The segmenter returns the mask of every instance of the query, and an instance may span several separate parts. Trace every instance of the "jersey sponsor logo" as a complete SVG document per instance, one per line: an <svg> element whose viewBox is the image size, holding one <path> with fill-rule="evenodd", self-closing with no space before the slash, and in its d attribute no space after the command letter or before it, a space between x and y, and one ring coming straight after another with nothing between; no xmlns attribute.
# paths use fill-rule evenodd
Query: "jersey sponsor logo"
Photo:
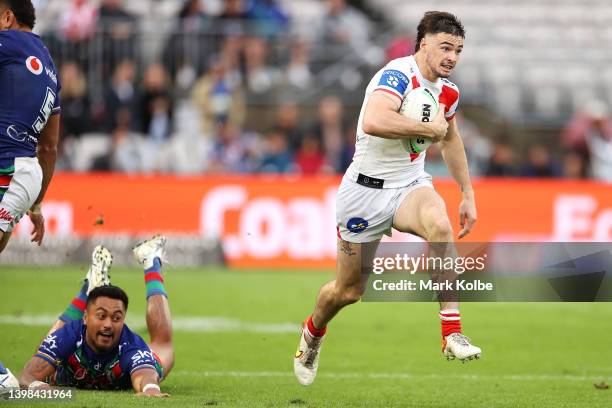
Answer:
<svg viewBox="0 0 612 408"><path fill-rule="evenodd" d="M131 357L132 363L135 365L143 361L152 360L153 358L152 352L139 350L138 352Z"/></svg>
<svg viewBox="0 0 612 408"><path fill-rule="evenodd" d="M379 84L381 86L385 86L393 89L402 95L403 95L407 88L409 82L407 77L401 72L397 70L385 70L382 74Z"/></svg>
<svg viewBox="0 0 612 408"><path fill-rule="evenodd" d="M45 66L45 71L47 75L48 76L49 76L52 81L57 85L57 76L55 72L54 72L50 69L46 67Z"/></svg>
<svg viewBox="0 0 612 408"><path fill-rule="evenodd" d="M43 71L43 65L39 58L38 58L34 56L31 56L26 59L26 66L28 70L32 73L36 75L40 75Z"/></svg>
<svg viewBox="0 0 612 408"><path fill-rule="evenodd" d="M45 338L43 342L45 347L49 350L53 350L57 348L57 342L56 344L57 336L58 335L54 335L50 334Z"/></svg>
<svg viewBox="0 0 612 408"><path fill-rule="evenodd" d="M347 229L351 232L356 233L360 233L366 230L369 224L367 220L357 217L355 217L348 220L347 225Z"/></svg>
<svg viewBox="0 0 612 408"><path fill-rule="evenodd" d="M16 127L15 125L12 125L7 128L6 133L8 137L14 140L19 142L23 142L27 139L36 144L37 143L37 139L29 134L28 132L19 132Z"/></svg>

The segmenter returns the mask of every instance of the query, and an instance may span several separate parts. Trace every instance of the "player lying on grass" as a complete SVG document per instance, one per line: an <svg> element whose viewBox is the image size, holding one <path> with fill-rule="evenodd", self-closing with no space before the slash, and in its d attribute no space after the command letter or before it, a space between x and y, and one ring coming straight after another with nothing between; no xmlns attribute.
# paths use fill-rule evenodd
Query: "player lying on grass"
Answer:
<svg viewBox="0 0 612 408"><path fill-rule="evenodd" d="M33 388L48 388L53 385L74 387L86 389L116 390L133 388L138 395L161 397L169 396L160 390L159 383L169 375L174 363L174 354L172 342L172 327L169 306L161 272L162 261L165 257L165 237L157 236L136 246L133 251L136 259L144 267L147 301L146 320L150 341L149 345L138 335L130 330L124 323L128 306L128 297L123 290L110 284L109 270L112 263L112 256L109 250L101 246L96 247L92 255L92 263L81 290L55 324L34 355L24 368L19 380L21 387Z"/></svg>
<svg viewBox="0 0 612 408"><path fill-rule="evenodd" d="M416 137L429 138L438 143L447 167L459 185L463 196L459 210L462 228L458 235L459 239L469 233L476 219L476 206L465 153L455 118L459 97L458 87L446 79L451 74L459 60L465 37L463 25L454 15L442 12L427 12L418 25L415 55L392 60L373 77L367 88L357 127L356 150L351 164L344 176L338 191L336 216L338 239L336 279L324 285L320 290L313 313L306 319L294 361L294 372L299 382L304 385L312 384L316 376L322 343L328 322L344 307L359 300L363 294L368 274L362 274L362 265L372 265L368 260L384 234L390 234L392 228L419 236L430 242L442 243L430 246L430 252L437 248L439 257L453 256L453 232L443 200L433 187L431 176L424 171L425 152L409 154L403 146L403 141ZM465 361L480 357L481 349L471 344L468 338L462 334L458 300L454 298L440 298L440 316L442 331L442 351L447 358ZM402 103L411 91L424 86L439 103L440 111L432 122L422 122L408 118L399 113Z"/></svg>

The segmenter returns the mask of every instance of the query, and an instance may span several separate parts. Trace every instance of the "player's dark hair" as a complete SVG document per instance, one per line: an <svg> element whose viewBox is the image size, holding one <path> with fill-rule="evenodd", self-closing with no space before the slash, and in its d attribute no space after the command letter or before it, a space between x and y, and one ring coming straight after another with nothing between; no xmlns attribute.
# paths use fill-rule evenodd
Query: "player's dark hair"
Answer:
<svg viewBox="0 0 612 408"><path fill-rule="evenodd" d="M5 5L12 11L15 16L17 21L19 24L28 26L28 27L33 30L36 20L35 10L31 0L0 0L0 3Z"/></svg>
<svg viewBox="0 0 612 408"><path fill-rule="evenodd" d="M433 34L444 33L460 37L465 39L465 30L463 25L459 19L454 15L448 12L432 11L427 11L417 26L417 35L415 47L415 52L418 52L420 48L420 43L426 34Z"/></svg>
<svg viewBox="0 0 612 408"><path fill-rule="evenodd" d="M87 306L95 302L96 299L100 297L107 297L113 299L120 300L123 302L126 312L127 310L129 301L126 292L120 288L116 286L110 285L98 286L100 287L95 288L89 293L87 301Z"/></svg>

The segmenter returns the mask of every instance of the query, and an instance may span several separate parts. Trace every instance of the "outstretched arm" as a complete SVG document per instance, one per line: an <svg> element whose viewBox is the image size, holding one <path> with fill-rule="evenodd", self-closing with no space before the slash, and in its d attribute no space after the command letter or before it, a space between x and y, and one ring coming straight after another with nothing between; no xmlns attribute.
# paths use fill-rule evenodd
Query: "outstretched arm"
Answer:
<svg viewBox="0 0 612 408"><path fill-rule="evenodd" d="M159 385L159 377L156 370L152 368L142 368L133 372L131 376L132 384L137 396L158 397L169 397L169 394L161 392Z"/></svg>
<svg viewBox="0 0 612 408"><path fill-rule="evenodd" d="M477 218L474 193L469 174L467 158L464 147L455 118L449 121L449 126L447 136L440 143L440 149L444 160L450 172L460 187L463 197L460 207L460 224L462 228L457 237L462 238L468 234L472 229Z"/></svg>
<svg viewBox="0 0 612 408"><path fill-rule="evenodd" d="M55 373L56 369L51 364L39 357L33 356L26 365L19 379L20 386L24 388L29 388L30 386L38 388L50 388L50 385L43 382L49 377Z"/></svg>

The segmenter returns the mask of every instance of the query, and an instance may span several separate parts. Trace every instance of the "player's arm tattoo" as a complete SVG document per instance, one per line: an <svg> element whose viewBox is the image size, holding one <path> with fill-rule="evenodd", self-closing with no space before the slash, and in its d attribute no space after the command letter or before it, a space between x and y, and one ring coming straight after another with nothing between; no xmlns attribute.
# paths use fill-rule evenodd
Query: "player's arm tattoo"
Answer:
<svg viewBox="0 0 612 408"><path fill-rule="evenodd" d="M33 356L30 360L26 365L19 379L20 385L27 388L32 382L37 381L46 381L55 372L55 368L51 364L39 357Z"/></svg>
<svg viewBox="0 0 612 408"><path fill-rule="evenodd" d="M357 254L354 249L352 243L351 243L347 241L341 240L340 245L340 250L345 254L349 256L353 256Z"/></svg>

